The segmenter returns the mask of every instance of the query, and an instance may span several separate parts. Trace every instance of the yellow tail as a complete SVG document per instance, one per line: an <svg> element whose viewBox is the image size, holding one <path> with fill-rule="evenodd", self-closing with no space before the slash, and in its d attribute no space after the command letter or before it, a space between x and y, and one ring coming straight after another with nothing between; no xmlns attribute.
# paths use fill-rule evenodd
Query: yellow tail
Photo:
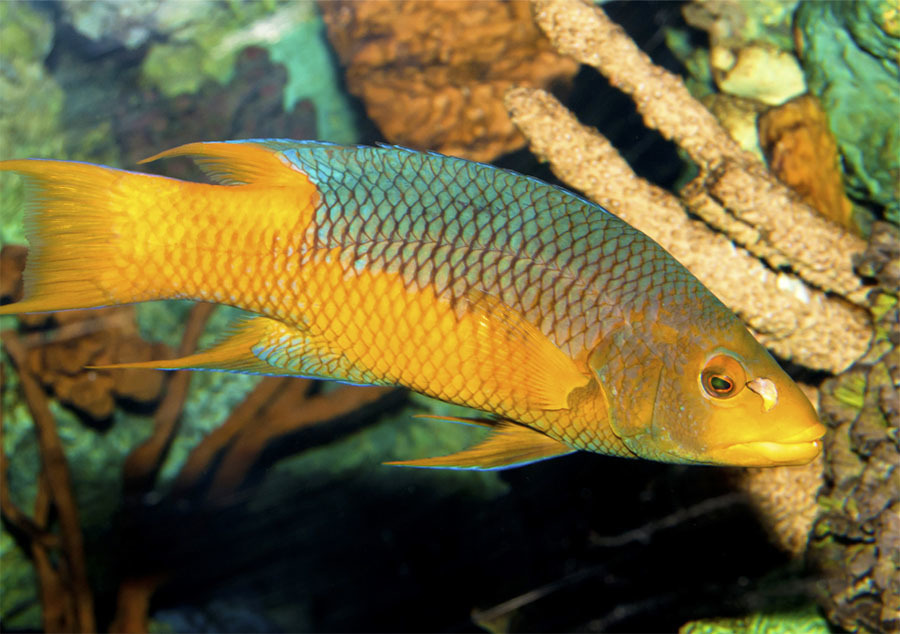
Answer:
<svg viewBox="0 0 900 634"><path fill-rule="evenodd" d="M30 246L25 274L25 300L0 307L0 315L93 307L158 299L181 298L228 303L258 311L258 303L270 297L273 275L287 266L287 258L312 217L317 190L304 175L284 164L271 149L249 143L195 143L170 150L147 160L189 154L221 184L197 183L76 162L32 159L0 161L0 170L19 172L26 180L26 233ZM273 245L283 244L287 255L273 255Z"/></svg>
<svg viewBox="0 0 900 634"><path fill-rule="evenodd" d="M153 234L153 223L159 212L159 200L175 200L180 181L76 162L28 159L0 161L0 170L16 171L26 178L26 200L25 230L30 246L25 274L25 300L0 307L0 315L100 306L154 299L172 290L147 276L155 255L144 240Z"/></svg>

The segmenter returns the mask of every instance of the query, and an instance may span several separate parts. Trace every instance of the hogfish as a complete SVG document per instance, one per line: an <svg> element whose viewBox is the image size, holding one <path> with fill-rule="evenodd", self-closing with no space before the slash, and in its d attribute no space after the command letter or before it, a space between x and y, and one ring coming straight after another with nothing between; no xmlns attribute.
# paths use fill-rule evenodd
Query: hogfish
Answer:
<svg viewBox="0 0 900 634"><path fill-rule="evenodd" d="M435 398L481 410L485 418L450 420L488 425L493 430L482 443L449 456L399 461L406 466L493 469L515 466L580 450L668 462L758 466L804 464L818 455L824 429L808 399L730 310L654 241L599 206L561 188L494 166L396 147L350 147L318 142L271 139L187 144L149 158L192 156L212 182L198 183L77 162L29 159L0 161L0 169L21 173L27 182L26 234L30 243L23 301L0 307L3 315L179 298L234 306L256 314L212 349L179 359L107 367L211 370L330 379L354 384L403 386Z"/></svg>

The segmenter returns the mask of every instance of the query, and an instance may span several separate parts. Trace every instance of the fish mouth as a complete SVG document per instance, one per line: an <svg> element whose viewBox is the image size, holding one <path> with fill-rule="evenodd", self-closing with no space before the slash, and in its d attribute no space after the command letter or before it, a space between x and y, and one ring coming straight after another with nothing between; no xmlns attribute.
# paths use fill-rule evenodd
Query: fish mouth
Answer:
<svg viewBox="0 0 900 634"><path fill-rule="evenodd" d="M716 463L737 466L759 467L768 466L795 466L809 464L822 450L822 437L826 431L823 425L817 424L782 441L753 441L733 444L711 449L708 456Z"/></svg>

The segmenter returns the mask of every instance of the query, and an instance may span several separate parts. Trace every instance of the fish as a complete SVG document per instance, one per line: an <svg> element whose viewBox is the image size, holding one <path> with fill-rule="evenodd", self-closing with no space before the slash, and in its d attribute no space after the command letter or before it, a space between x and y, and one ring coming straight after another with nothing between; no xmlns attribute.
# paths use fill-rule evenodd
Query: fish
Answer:
<svg viewBox="0 0 900 634"><path fill-rule="evenodd" d="M579 451L673 463L750 466L804 465L819 455L824 429L807 397L729 309L652 239L594 203L564 189L515 172L457 158L391 146L345 146L315 141L255 139L185 144L142 161L188 156L205 172L209 182L196 182L84 163L44 159L11 159L0 162L0 169L23 175L26 186L26 236L29 242L24 300L0 307L0 315L97 307L171 298L230 305L252 313L215 346L184 358L99 367L222 371L317 378L361 385L399 386L480 412L478 418L437 417L451 422L482 425L491 429L482 442L447 456L419 457L387 463L399 466L491 470L523 465Z"/></svg>

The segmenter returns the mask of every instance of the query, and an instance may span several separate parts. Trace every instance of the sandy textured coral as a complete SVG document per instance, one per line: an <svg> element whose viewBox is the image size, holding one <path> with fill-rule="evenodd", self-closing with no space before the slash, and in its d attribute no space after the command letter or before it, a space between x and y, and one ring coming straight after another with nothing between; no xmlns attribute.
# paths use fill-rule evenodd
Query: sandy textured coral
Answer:
<svg viewBox="0 0 900 634"><path fill-rule="evenodd" d="M815 97L804 95L766 112L759 119L759 139L770 168L779 179L799 193L805 201L824 215L847 228L854 229L851 215L853 210L851 202L844 193L838 148L831 133L824 113Z"/></svg>
<svg viewBox="0 0 900 634"><path fill-rule="evenodd" d="M871 336L866 312L805 285L793 275L773 272L755 257L734 245L727 236L713 231L703 223L688 217L680 200L672 194L638 177L610 143L595 130L582 125L553 97L541 91L523 88L509 91L506 101L514 120L529 139L533 151L548 160L558 176L658 242L683 264L753 328L762 342L781 356L811 367L835 371L845 368L864 352Z"/></svg>
<svg viewBox="0 0 900 634"><path fill-rule="evenodd" d="M575 62L555 52L533 23L527 2L501 2L368 0L353 2L320 2L330 39L346 71L348 89L364 101L367 112L389 141L419 149L429 149L477 160L488 160L522 146L524 141L511 122L502 104L503 93L513 85L549 86L569 80L578 68Z"/></svg>
<svg viewBox="0 0 900 634"><path fill-rule="evenodd" d="M759 468L744 469L737 473L736 484L746 494L758 517L776 545L795 556L802 555L806 548L810 532L817 513L816 494L823 481L823 460L821 455L809 465L793 467Z"/></svg>
<svg viewBox="0 0 900 634"><path fill-rule="evenodd" d="M602 10L576 0L535 2L535 17L558 50L596 68L608 78L611 84L631 96L646 125L678 143L700 167L700 175L685 189L684 196L689 208L714 226L727 233L751 252L777 267L789 265L801 278L826 291L834 292L863 305L867 290L852 270L852 257L865 249L864 241L822 217L770 174L756 158L742 150L719 124L711 113L690 95L681 78L653 64L618 25L608 19Z"/></svg>

